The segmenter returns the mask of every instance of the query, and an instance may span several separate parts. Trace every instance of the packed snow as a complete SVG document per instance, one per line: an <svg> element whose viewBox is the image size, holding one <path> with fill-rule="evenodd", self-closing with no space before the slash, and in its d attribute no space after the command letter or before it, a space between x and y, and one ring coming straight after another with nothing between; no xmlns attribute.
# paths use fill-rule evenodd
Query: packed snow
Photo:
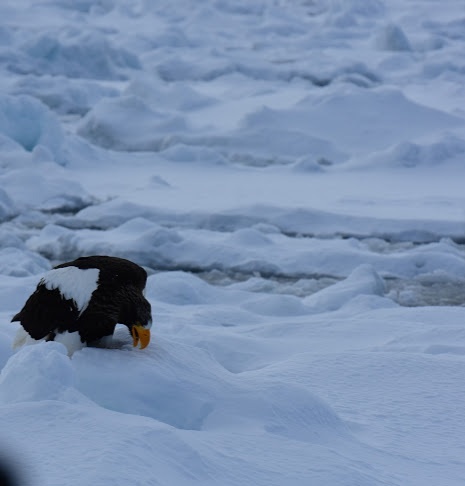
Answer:
<svg viewBox="0 0 465 486"><path fill-rule="evenodd" d="M144 0L2 0L0 7L0 148L0 465L19 478L19 484L39 486L107 485L306 486L463 486L465 482L465 198L463 188L465 173L465 19L462 1L394 0L206 0L152 1ZM145 294L153 309L152 343L144 350L134 348L127 328L119 324L110 344L76 350L70 358L61 342L41 342L12 349L20 324L10 322L43 277L51 288L59 287L83 309L99 274L89 269L86 287L75 287L73 274L51 269L57 264L92 254L120 256L143 266L149 275Z"/></svg>

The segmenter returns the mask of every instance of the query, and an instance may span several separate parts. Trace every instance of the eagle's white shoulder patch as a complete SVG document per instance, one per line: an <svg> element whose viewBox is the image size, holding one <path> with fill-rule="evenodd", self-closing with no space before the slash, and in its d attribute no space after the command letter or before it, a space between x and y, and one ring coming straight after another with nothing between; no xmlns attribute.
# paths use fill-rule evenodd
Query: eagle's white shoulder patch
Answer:
<svg viewBox="0 0 465 486"><path fill-rule="evenodd" d="M94 268L86 269L81 269L73 266L63 267L64 268L53 269L44 276L41 281L49 290L58 289L65 299L73 299L81 314L86 309L93 293L98 288L99 269Z"/></svg>

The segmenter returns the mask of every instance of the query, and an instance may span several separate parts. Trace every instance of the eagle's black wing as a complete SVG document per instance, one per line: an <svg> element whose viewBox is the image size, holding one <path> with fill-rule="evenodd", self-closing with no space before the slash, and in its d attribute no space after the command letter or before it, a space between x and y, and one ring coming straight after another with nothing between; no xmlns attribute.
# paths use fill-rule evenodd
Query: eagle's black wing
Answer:
<svg viewBox="0 0 465 486"><path fill-rule="evenodd" d="M90 343L100 339L103 337L112 335L117 324L120 311L121 301L121 290L118 286L107 283L104 284L100 283L98 287L93 293L88 306L79 318L77 323L79 327L79 331L82 341Z"/></svg>
<svg viewBox="0 0 465 486"><path fill-rule="evenodd" d="M40 282L33 294L29 297L21 311L12 318L12 322L19 321L23 327L30 335L34 339L53 338L56 331L68 331L72 332L77 330L77 323L79 316L79 312L74 301L65 299L63 297L58 289L48 290L44 283Z"/></svg>

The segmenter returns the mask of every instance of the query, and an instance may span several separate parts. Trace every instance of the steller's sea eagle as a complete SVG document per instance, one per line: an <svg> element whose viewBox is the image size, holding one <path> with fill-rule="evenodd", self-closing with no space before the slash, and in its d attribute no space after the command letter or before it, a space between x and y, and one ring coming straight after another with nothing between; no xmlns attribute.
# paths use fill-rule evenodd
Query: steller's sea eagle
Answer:
<svg viewBox="0 0 465 486"><path fill-rule="evenodd" d="M76 349L81 348L87 344L105 344L111 339L117 323L127 325L133 338L133 345L144 349L149 343L152 320L150 303L146 300L143 294L147 279L147 273L142 267L126 259L108 256L86 256L57 266L43 276L33 294L29 297L21 311L14 316L12 321L19 321L21 326L13 346L17 347L31 340L59 341L66 345L70 354Z"/></svg>

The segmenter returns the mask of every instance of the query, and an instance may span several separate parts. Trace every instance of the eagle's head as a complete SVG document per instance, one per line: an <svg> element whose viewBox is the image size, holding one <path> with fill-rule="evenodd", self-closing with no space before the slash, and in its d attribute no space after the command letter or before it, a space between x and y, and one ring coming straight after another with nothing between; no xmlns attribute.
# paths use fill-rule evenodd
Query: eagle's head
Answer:
<svg viewBox="0 0 465 486"><path fill-rule="evenodd" d="M136 347L140 343L140 349L147 347L150 341L150 330L152 325L151 306L149 302L143 297L135 310L132 320L127 325L133 338L133 346Z"/></svg>

